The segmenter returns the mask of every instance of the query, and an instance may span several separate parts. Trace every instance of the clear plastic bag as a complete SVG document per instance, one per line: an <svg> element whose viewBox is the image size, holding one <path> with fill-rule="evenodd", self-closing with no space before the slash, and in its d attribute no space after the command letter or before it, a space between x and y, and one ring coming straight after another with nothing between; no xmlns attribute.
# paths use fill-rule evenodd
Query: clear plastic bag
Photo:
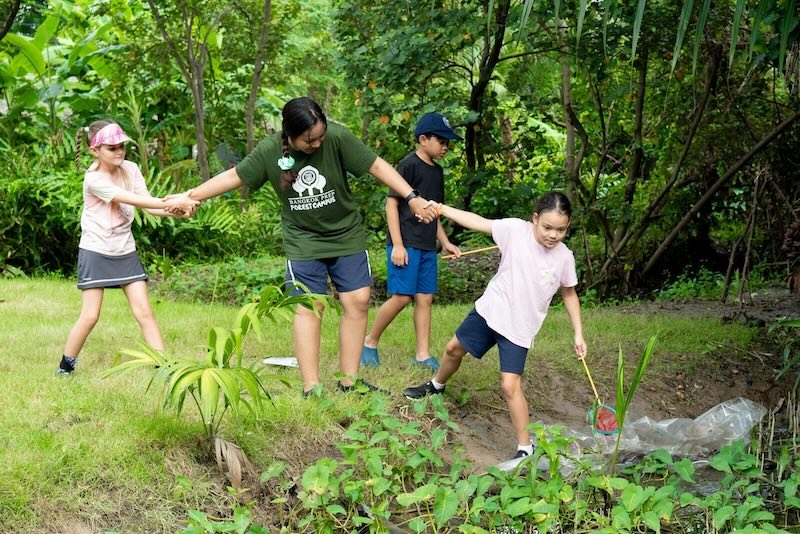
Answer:
<svg viewBox="0 0 800 534"><path fill-rule="evenodd" d="M689 457L694 459L706 457L717 451L725 445L740 439L746 439L753 428L768 411L762 406L748 399L739 397L720 403L694 419L678 418L657 421L645 416L633 421L626 421L622 430L619 450L623 457L640 456L659 449L664 449L674 456ZM613 453L618 436L593 433L590 428L578 430L567 428L565 434L575 438L577 444L589 454L604 456ZM507 471L516 467L520 461L501 462L497 467ZM574 465L567 460L562 466L569 472ZM594 460L601 463L601 457Z"/></svg>

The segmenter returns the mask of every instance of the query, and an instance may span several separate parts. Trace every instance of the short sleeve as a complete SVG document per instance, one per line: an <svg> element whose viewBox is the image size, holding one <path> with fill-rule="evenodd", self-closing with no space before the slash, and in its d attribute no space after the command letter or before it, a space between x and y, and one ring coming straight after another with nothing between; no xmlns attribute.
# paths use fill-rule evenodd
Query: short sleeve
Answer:
<svg viewBox="0 0 800 534"><path fill-rule="evenodd" d="M574 255L565 245L565 257L564 266L561 274L560 283L560 287L572 287L577 286L578 282Z"/></svg>
<svg viewBox="0 0 800 534"><path fill-rule="evenodd" d="M267 137L260 142L236 167L237 176L250 188L254 190L259 188L267 182L268 178L268 170L270 162L270 153L274 152L276 142L273 137ZM271 164L277 166L277 155L273 160Z"/></svg>
<svg viewBox="0 0 800 534"><path fill-rule="evenodd" d="M86 172L84 180L86 185L86 189L88 193L98 198L107 203L110 203L123 189L113 183L103 174L96 172Z"/></svg>
<svg viewBox="0 0 800 534"><path fill-rule="evenodd" d="M345 170L354 175L358 176L366 174L379 156L346 128L340 125L340 149L343 163Z"/></svg>

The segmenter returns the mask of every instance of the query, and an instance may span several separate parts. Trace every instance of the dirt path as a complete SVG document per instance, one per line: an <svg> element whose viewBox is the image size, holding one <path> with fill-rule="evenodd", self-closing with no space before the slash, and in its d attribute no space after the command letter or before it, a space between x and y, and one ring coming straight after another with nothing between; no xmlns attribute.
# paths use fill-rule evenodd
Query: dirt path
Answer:
<svg viewBox="0 0 800 534"><path fill-rule="evenodd" d="M767 406L775 406L784 395L790 381L774 382L778 356L773 347L765 346L749 351L747 358L728 356L723 349L710 357L706 368L692 375L684 374L649 376L637 392L628 416L630 420L646 415L657 420L684 417L694 418L721 402L742 396ZM682 303L667 303L649 302L617 307L615 311L625 313L715 317L724 322L737 321L760 327L767 325L782 317L800 317L800 302L787 291L773 290L753 295L753 301L743 307L736 303L697 301ZM547 424L563 423L573 428L587 430L586 411L592 406L593 396L584 379L572 379L554 369L538 366L535 379L527 371L525 377L532 421L539 420ZM509 456L507 440L496 438L509 434L510 422L505 402L498 391L486 402L451 409L451 418L461 426L459 437L465 448L466 456L474 462L477 470L482 470Z"/></svg>

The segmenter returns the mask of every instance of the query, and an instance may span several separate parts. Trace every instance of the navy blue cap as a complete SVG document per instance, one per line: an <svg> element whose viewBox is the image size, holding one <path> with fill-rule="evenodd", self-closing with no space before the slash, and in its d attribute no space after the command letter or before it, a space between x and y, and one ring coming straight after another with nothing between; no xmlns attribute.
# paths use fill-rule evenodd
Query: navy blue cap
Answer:
<svg viewBox="0 0 800 534"><path fill-rule="evenodd" d="M433 112L424 114L417 122L414 131L415 139L421 135L430 133L444 139L459 140L464 139L453 131L447 118L439 113Z"/></svg>

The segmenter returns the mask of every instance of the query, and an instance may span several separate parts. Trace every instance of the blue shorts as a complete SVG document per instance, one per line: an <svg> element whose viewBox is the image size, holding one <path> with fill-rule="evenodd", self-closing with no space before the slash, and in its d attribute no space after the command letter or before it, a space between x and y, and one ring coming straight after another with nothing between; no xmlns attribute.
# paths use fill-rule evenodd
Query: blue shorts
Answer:
<svg viewBox="0 0 800 534"><path fill-rule="evenodd" d="M473 308L456 331L456 336L466 351L477 359L481 359L486 352L496 344L498 346L501 372L507 372L521 375L524 370L528 349L515 344L490 328L482 316Z"/></svg>
<svg viewBox="0 0 800 534"><path fill-rule="evenodd" d="M328 290L328 276L339 293L348 292L370 286L372 282L372 276L367 252L363 251L352 255L330 258L306 260L287 260L286 283L299 282L305 285L311 293L322 294L327 294ZM291 293L295 295L303 292L298 288Z"/></svg>
<svg viewBox="0 0 800 534"><path fill-rule="evenodd" d="M391 260L393 246L389 245L387 249L387 293L400 295L431 294L436 293L438 289L437 281L438 277L438 256L436 251L423 250L412 247L407 247L408 265L401 267L394 265Z"/></svg>

